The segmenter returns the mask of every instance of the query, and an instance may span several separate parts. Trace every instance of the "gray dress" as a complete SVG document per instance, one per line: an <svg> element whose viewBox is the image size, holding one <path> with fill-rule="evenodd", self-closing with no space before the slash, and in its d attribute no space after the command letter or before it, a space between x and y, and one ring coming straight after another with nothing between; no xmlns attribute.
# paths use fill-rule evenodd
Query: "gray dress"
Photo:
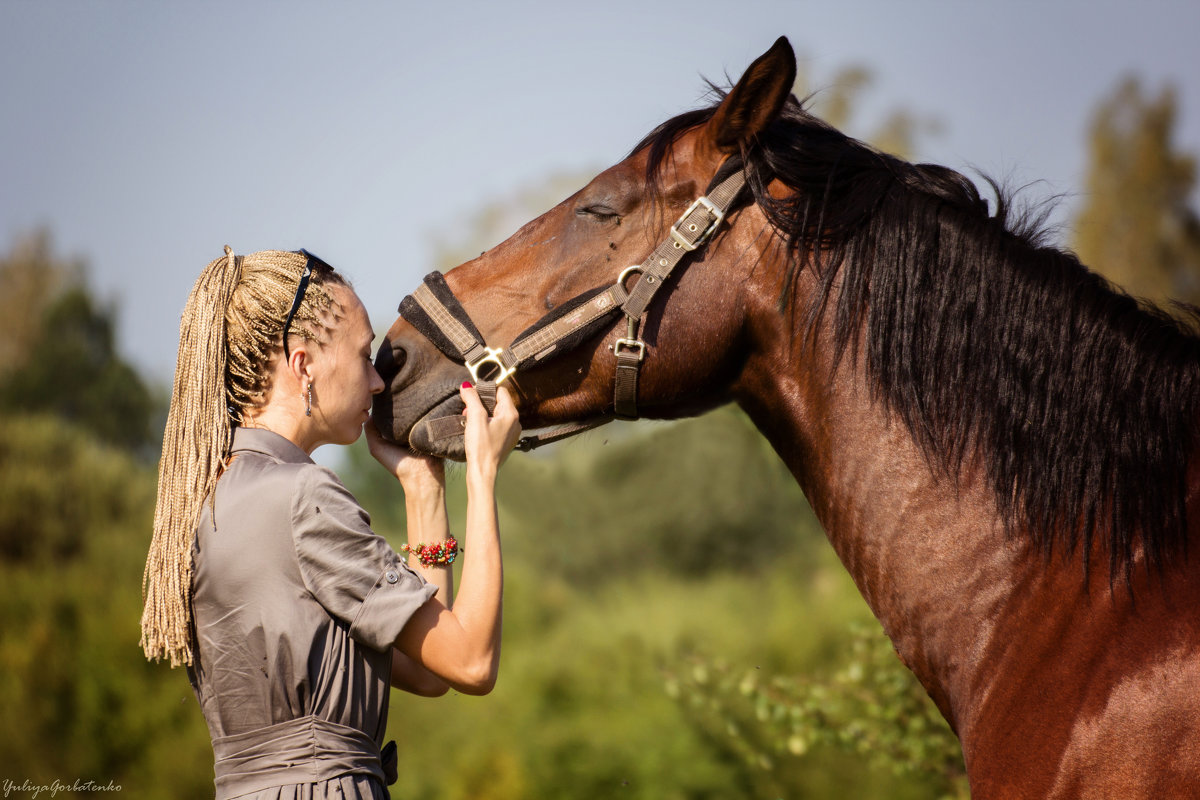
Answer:
<svg viewBox="0 0 1200 800"><path fill-rule="evenodd" d="M201 514L193 551L193 610L197 648L190 677L214 743L216 798L387 798L385 771L380 752L386 724L393 643L412 614L437 591L407 567L386 541L371 530L368 516L331 471L315 464L298 446L270 431L238 428L233 439L233 460Z"/></svg>

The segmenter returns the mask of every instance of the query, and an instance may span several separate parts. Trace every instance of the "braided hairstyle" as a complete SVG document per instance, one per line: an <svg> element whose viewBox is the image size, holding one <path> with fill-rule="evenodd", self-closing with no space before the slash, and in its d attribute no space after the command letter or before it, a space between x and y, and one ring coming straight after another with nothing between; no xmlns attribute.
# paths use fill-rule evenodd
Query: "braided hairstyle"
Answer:
<svg viewBox="0 0 1200 800"><path fill-rule="evenodd" d="M209 263L196 281L182 314L178 356L160 463L153 535L143 578L142 647L148 659L169 659L172 667L193 662L191 554L199 513L222 471L232 443L232 433L247 411L261 407L269 396L274 359L283 354L283 324L297 291L300 277L308 259L301 253L270 250L239 257L226 245L225 256ZM342 311L328 290L333 285L348 286L343 277L315 258L310 282L288 334L319 342L330 318Z"/></svg>

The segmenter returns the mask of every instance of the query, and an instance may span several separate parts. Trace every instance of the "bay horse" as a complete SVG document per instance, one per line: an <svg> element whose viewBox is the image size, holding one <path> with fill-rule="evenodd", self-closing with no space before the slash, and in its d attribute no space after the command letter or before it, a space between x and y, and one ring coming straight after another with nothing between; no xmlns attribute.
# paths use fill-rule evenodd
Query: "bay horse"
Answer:
<svg viewBox="0 0 1200 800"><path fill-rule="evenodd" d="M617 164L491 251L427 282L426 291L488 343L517 343L528 328L577 317L581 308L622 302L653 278L654 259L685 237L678 269L658 278L664 289L634 315L604 317L520 361L509 381L526 429L609 416L621 409L619 368L636 361L634 413L646 418L678 418L734 401L743 408L798 480L837 553L894 645L960 738L975 798L1179 798L1200 796L1200 576L1187 553L1197 525L1200 340L1188 322L1131 299L1042 238L998 188L994 212L971 180L945 167L904 162L847 137L809 114L792 95L796 57L783 37L709 106L664 122ZM433 423L462 411L455 390L468 373L415 307L413 294L376 357L389 391L377 398L374 419L386 436L428 452L461 459L461 438L435 433ZM736 172L745 185L719 214L694 201ZM471 375L485 383L511 366L495 349L474 360ZM706 213L698 244L674 218Z"/></svg>

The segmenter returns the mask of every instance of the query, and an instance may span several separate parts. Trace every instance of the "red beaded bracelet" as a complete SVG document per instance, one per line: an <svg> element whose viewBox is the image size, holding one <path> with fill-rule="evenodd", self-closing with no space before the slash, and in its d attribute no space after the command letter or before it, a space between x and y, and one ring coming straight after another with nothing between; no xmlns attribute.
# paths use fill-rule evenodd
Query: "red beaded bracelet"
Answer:
<svg viewBox="0 0 1200 800"><path fill-rule="evenodd" d="M428 567L433 566L448 566L454 562L459 551L458 543L452 535L444 541L436 544L419 543L414 547L407 544L401 546L402 550L415 556L421 564Z"/></svg>

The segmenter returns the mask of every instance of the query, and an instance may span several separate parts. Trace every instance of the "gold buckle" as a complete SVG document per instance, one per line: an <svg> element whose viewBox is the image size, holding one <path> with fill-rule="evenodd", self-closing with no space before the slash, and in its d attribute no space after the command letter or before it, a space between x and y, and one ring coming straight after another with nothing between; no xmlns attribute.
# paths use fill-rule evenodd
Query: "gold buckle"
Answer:
<svg viewBox="0 0 1200 800"><path fill-rule="evenodd" d="M614 344L613 348L614 356L619 355L623 347L632 352L636 352L638 362L644 360L645 347L645 343L639 339L627 338L622 337L617 339Z"/></svg>
<svg viewBox="0 0 1200 800"><path fill-rule="evenodd" d="M468 361L465 365L472 377L472 382L476 384L480 383L479 371L480 367L486 364L494 364L498 371L494 374L494 383L498 385L515 372L515 368L506 367L500 359L503 349L497 348L485 347L486 354L472 363ZM484 380L492 380L491 376Z"/></svg>

